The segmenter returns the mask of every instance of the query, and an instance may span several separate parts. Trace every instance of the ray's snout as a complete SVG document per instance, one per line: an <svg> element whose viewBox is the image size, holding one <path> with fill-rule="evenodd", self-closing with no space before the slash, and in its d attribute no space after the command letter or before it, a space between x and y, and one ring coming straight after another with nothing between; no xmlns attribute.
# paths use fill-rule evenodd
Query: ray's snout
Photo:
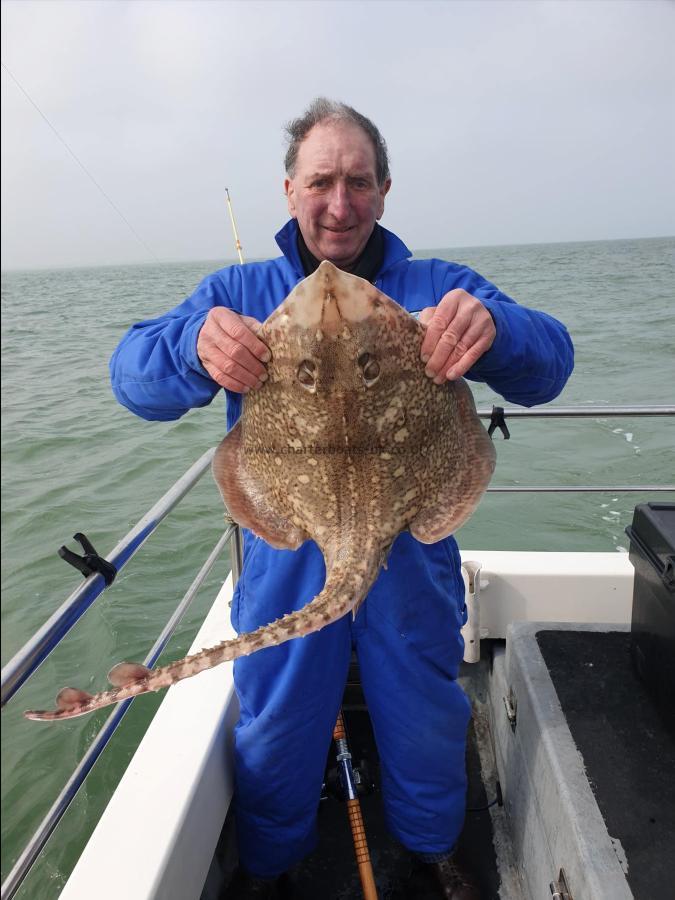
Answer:
<svg viewBox="0 0 675 900"><path fill-rule="evenodd" d="M358 323L367 318L373 311L373 298L369 295L367 282L339 269L329 261L323 261L314 274L321 299L321 328L327 334L340 334L345 326ZM380 293L373 289L375 294Z"/></svg>
<svg viewBox="0 0 675 900"><path fill-rule="evenodd" d="M345 325L358 324L372 314L377 298L383 298L379 291L363 279L339 269L329 261L322 261L314 273L298 284L290 296L293 300L284 312L285 321L300 328L314 331L318 329L327 336L341 336Z"/></svg>

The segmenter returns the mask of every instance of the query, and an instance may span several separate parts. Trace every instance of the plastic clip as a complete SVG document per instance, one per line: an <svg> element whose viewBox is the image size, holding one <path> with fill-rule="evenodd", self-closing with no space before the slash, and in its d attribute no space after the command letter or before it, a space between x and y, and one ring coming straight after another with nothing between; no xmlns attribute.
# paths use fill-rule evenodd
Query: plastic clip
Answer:
<svg viewBox="0 0 675 900"><path fill-rule="evenodd" d="M118 571L114 565L100 556L86 536L81 533L75 533L74 538L82 547L85 552L82 557L69 549L64 545L58 551L59 556L83 574L85 578L94 573L100 573L108 587L114 580Z"/></svg>
<svg viewBox="0 0 675 900"><path fill-rule="evenodd" d="M491 438L496 428L499 428L502 433L505 441L510 439L510 433L505 421L504 408L499 406L493 406L490 423L488 430L488 434Z"/></svg>

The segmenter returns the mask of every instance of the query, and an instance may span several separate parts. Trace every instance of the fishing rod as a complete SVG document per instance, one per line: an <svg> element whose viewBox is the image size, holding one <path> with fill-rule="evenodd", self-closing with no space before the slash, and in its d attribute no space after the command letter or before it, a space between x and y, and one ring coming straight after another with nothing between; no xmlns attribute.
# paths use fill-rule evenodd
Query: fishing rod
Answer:
<svg viewBox="0 0 675 900"><path fill-rule="evenodd" d="M242 252L242 246L239 237L234 217L229 190L227 187L225 189L229 214L234 235L235 241L235 246L237 251L240 264L244 263Z"/></svg>
<svg viewBox="0 0 675 900"><path fill-rule="evenodd" d="M336 756L342 789L353 839L354 850L363 892L364 900L378 900L377 892L360 803L347 738L342 709L340 709L332 736L337 750ZM234 218L229 190L225 188L229 213L240 263L244 263L241 246Z"/></svg>
<svg viewBox="0 0 675 900"><path fill-rule="evenodd" d="M337 752L336 757L338 762L340 779L349 820L360 879L365 900L378 900L377 892L360 803L357 792L357 787L352 764L352 757L349 751L343 713L340 709L333 735Z"/></svg>

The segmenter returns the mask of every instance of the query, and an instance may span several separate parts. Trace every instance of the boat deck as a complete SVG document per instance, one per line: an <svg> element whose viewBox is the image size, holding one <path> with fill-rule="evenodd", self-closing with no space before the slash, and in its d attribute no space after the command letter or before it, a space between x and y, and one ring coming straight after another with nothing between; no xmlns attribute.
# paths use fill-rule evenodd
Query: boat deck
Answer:
<svg viewBox="0 0 675 900"><path fill-rule="evenodd" d="M562 870L572 896L592 900L641 900L670 896L672 884L667 868L675 841L673 783L674 746L656 719L647 718L652 704L643 696L626 655L629 625L521 621L508 626L505 639L482 640L480 662L462 667L460 681L472 701L473 715L468 747L469 809L460 848L481 887L484 900L538 900L549 895ZM174 686L158 712L62 894L74 900L82 896L218 900L237 862L232 816L223 821L232 793L229 745L238 710L229 667L218 667ZM365 759L375 790L361 799L380 900L403 898L413 861L386 831L378 782L378 758L360 688L357 667L353 665L344 699L346 723L355 765ZM330 796L319 804L320 847L296 870L296 899L348 900L362 896L343 803ZM221 640L230 589L226 584L196 640L192 652ZM101 883L100 866L113 845L130 863ZM624 836L604 801L605 793L614 810L638 815ZM129 815L139 809L163 809L150 831L142 817ZM418 879L406 896L426 900L431 891ZM598 583L616 595L616 580L602 578L590 583L596 594ZM502 594L503 577L492 576L485 598L487 608L492 586ZM536 580L527 596L539 597L548 584ZM155 765L171 747L173 766ZM634 757L628 748L632 737L643 741ZM551 639L550 670L541 651ZM504 806L492 803L497 796L497 770ZM590 751L586 745L585 728L592 735ZM617 795L621 780L630 793ZM588 645L606 648L604 653L591 652ZM573 653L567 642L581 642ZM641 888L641 876L652 877ZM332 750L327 765L334 766Z"/></svg>
<svg viewBox="0 0 675 900"><path fill-rule="evenodd" d="M675 742L630 663L630 632L585 625L523 624L515 627L507 642L482 642L483 658L475 665L463 665L460 680L474 707L466 755L469 780L466 822L458 850L477 880L484 900L531 900L543 895L562 868L573 895L601 900L618 897L648 900L666 896L675 841ZM361 800L379 900L432 900L435 893L420 871L413 875L412 856L387 833L380 790L378 756L354 661L345 694L344 711L354 764L367 774L373 788ZM319 808L320 847L293 872L295 899L356 900L362 896L344 805L331 794L333 755L328 760L326 795ZM217 899L237 862L233 824L229 815L201 900ZM504 698L513 696L514 722L507 721ZM505 800L498 782L495 741Z"/></svg>

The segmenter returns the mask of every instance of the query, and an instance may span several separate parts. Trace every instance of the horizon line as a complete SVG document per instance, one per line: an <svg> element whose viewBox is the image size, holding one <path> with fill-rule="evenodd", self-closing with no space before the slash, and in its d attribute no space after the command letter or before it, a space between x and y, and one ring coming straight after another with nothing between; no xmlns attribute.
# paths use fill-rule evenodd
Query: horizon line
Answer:
<svg viewBox="0 0 675 900"><path fill-rule="evenodd" d="M12 266L0 269L0 274L60 271L122 267L169 265L181 265L216 262L219 258L205 258L161 258L152 260L120 261L79 264L62 264L42 266ZM640 236L638 237L604 238L582 239L559 241L535 241L500 243L455 245L450 247L430 247L413 250L413 258L418 254L430 253L436 251L475 250L496 249L506 247L523 247L602 243L675 239L675 234ZM235 258L222 257L223 266L241 265ZM252 256L249 263L265 261L276 258L272 256Z"/></svg>

